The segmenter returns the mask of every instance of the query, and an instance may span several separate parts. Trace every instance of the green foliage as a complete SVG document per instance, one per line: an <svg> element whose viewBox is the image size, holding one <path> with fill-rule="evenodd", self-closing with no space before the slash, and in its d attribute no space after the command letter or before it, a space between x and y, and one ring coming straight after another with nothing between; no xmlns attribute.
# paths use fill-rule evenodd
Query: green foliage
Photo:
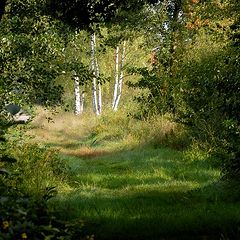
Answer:
<svg viewBox="0 0 240 240"><path fill-rule="evenodd" d="M0 238L7 240L18 239L16 240L31 239L37 239L41 240L52 239L85 239L86 234L82 222L73 224L65 222L56 217L56 213L48 205L47 200L51 198L56 191L54 187L46 189L43 198L40 198L33 195L29 195L17 188L13 188L9 183L12 177L5 178L0 175L1 184L0 211ZM3 185L2 180L8 184Z"/></svg>
<svg viewBox="0 0 240 240"><path fill-rule="evenodd" d="M176 73L176 66L180 60L186 44L184 44L189 37L189 35L184 27L184 19L181 17L177 17L182 14L182 5L184 4L177 1L172 1L168 2L163 1L158 4L159 5L147 7L145 11L147 15L143 22L144 22L143 28L145 39L145 46L152 47L150 57L150 67L138 68L133 68L128 71L133 74L137 74L141 76L140 80L136 84L129 83L128 85L135 88L139 88L145 90L142 95L136 97L136 101L140 103L139 117L147 118L155 114L175 113L174 100L173 102L174 95L173 91L176 86L176 81L175 77Z"/></svg>
<svg viewBox="0 0 240 240"><path fill-rule="evenodd" d="M139 111L136 115L136 117L141 118L147 118L155 114L164 114L172 111L173 107L171 90L172 92L172 87L169 82L169 78L167 72L161 71L161 69L150 69L145 68L130 69L131 74L141 74L141 79L137 83L133 83L129 82L127 83L129 87L137 88L141 89L146 90L145 93L135 97L135 100L140 103L140 107Z"/></svg>
<svg viewBox="0 0 240 240"><path fill-rule="evenodd" d="M7 169L14 174L16 183L18 188L24 190L24 192L38 196L39 195L41 197L45 189L56 185L58 181L63 181L65 177L66 169L64 163L60 161L58 157L56 152L45 147L41 147L35 144L17 144L16 142L8 143L8 145L5 154L12 157L12 158L16 159L16 163L11 166L11 164L6 164Z"/></svg>
<svg viewBox="0 0 240 240"><path fill-rule="evenodd" d="M8 240L38 239L85 239L86 233L83 227L83 222L69 223L60 219L56 216L56 211L49 207L48 200L56 196L57 192L56 186L62 185L66 175L66 164L59 159L56 152L40 146L36 144L26 144L23 135L19 134L19 129L14 132L11 125L4 124L5 130L1 139L0 150L1 148L0 163L0 238Z"/></svg>
<svg viewBox="0 0 240 240"><path fill-rule="evenodd" d="M55 18L60 19L68 24L72 27L80 29L86 29L90 30L93 24L97 24L102 23L111 22L115 16L122 12L127 11L128 13L132 11L136 11L142 8L146 2L155 2L157 1L134 0L128 1L124 0L106 0L108 1L102 0L95 1L91 0L87 1L76 0L78 1L72 0L64 1L48 0L48 6L49 13L53 15Z"/></svg>
<svg viewBox="0 0 240 240"><path fill-rule="evenodd" d="M153 52L154 56L151 69L145 68L135 69L131 72L140 74L142 76L139 82L129 85L136 88L145 89L145 93L136 99L141 103L139 117L148 117L154 114L159 113L163 114L167 112L172 112L177 121L187 125L193 139L197 139L200 145L210 152L216 154L224 159L222 166L224 170L233 175L238 175L240 167L237 167L239 160L240 138L239 123L240 117L238 107L240 105L239 98L240 93L239 72L239 19L237 12L239 9L239 3L235 1L201 3L197 1L190 3L184 3L180 6L177 2L173 1L172 6L166 10L160 9L160 12L165 14L169 18L163 18L157 22L165 31L160 32L161 38L157 51ZM173 18L177 10L187 13L181 17ZM173 4L177 5L172 9Z"/></svg>
<svg viewBox="0 0 240 240"><path fill-rule="evenodd" d="M179 85L176 101L180 121L187 123L192 132L194 137L205 143L208 149L212 152L219 155L228 160L238 158L240 146L240 130L239 132L240 117L238 109L239 104L240 86L239 78L240 74L239 69L239 52L226 38L223 44L221 39L211 39L211 37L203 34L201 38L196 40L195 44L191 47L185 62L181 67L181 71L180 76L185 76L180 78L181 83ZM211 50L208 48L211 43Z"/></svg>
<svg viewBox="0 0 240 240"><path fill-rule="evenodd" d="M63 55L62 50L64 46L62 37L59 31L61 27L60 23L52 20L50 17L43 14L42 9L44 5L44 1L40 2L36 1L22 1L9 1L6 7L5 14L0 24L0 36L1 40L0 53L0 69L1 67L0 84L1 106L9 102L20 103L38 103L45 104L50 103L57 104L60 100L62 91L61 87L56 85L54 81L60 72L59 61Z"/></svg>

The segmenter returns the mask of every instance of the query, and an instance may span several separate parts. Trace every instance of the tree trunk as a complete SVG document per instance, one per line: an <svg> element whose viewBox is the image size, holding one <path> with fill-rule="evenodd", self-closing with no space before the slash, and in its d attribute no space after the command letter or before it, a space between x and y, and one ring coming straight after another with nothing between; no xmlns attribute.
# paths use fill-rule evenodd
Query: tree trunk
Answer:
<svg viewBox="0 0 240 240"><path fill-rule="evenodd" d="M97 80L98 100L98 110L100 115L102 111L102 95L101 82L99 80L100 73L99 68L98 61L97 63L97 58L95 58L95 64L96 74Z"/></svg>
<svg viewBox="0 0 240 240"><path fill-rule="evenodd" d="M80 115L81 113L81 97L80 90L79 81L79 77L75 74L73 78L74 78L74 87L75 103L75 115Z"/></svg>
<svg viewBox="0 0 240 240"><path fill-rule="evenodd" d="M84 107L84 103L85 97L84 90L83 88L80 92L80 113L83 113ZM84 87L83 85L82 87Z"/></svg>
<svg viewBox="0 0 240 240"><path fill-rule="evenodd" d="M119 75L119 80L117 86L117 94L113 108L114 111L117 111L121 96L122 91L123 75L123 69L125 58L126 40L125 42L124 40L122 49L121 60L119 69L120 77Z"/></svg>
<svg viewBox="0 0 240 240"><path fill-rule="evenodd" d="M116 49L115 64L115 78L114 91L112 104L112 108L113 110L116 102L118 92L119 72L119 46L117 46Z"/></svg>
<svg viewBox="0 0 240 240"><path fill-rule="evenodd" d="M95 53L96 45L96 40L95 33L92 33L91 36L91 42L90 40L91 46L91 68L93 75L92 87L93 107L93 111L97 114L95 115L100 115L98 105L99 107L98 103L97 80L96 63L95 59L96 59Z"/></svg>

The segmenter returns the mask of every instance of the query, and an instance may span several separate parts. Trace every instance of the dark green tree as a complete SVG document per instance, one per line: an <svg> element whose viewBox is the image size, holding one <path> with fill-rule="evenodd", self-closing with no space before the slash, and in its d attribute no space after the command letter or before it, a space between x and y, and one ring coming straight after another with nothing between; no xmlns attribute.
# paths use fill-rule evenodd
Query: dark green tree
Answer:
<svg viewBox="0 0 240 240"><path fill-rule="evenodd" d="M61 98L61 87L55 84L55 78L60 72L60 63L63 56L62 51L64 44L61 31L62 25L58 22L45 14L44 11L45 1L7 1L4 13L0 23L0 36L1 40L0 53L0 83L1 107L7 103L14 103L25 104L23 103L57 104Z"/></svg>
<svg viewBox="0 0 240 240"><path fill-rule="evenodd" d="M176 66L181 59L188 40L190 37L185 27L186 18L184 10L186 1L174 0L172 1L159 1L158 4L148 6L145 10L146 17L143 18L142 23L142 30L146 38L146 42L147 48L150 54L150 66L142 69L133 69L130 71L141 75L140 81L134 84L128 84L133 87L148 90L148 92L136 99L140 104L140 116L145 117L155 114L164 114L167 112L174 112L175 110L173 98L173 91L176 84Z"/></svg>
<svg viewBox="0 0 240 240"><path fill-rule="evenodd" d="M179 65L178 75L179 83L175 93L176 98L175 101L177 108L178 116L178 120L186 124L192 132L192 135L210 152L219 156L224 159L223 169L232 176L239 176L240 168L240 115L238 109L240 102L240 70L239 27L239 16L238 14L240 5L238 1L232 0L221 3L217 3L199 4L198 11L198 25L192 26L192 28L198 27L202 25L186 51L186 56Z"/></svg>

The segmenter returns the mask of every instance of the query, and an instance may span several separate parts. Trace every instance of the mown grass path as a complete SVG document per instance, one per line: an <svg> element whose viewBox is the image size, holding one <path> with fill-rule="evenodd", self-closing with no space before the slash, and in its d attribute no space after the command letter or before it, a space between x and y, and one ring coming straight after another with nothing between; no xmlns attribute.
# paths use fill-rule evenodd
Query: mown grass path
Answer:
<svg viewBox="0 0 240 240"><path fill-rule="evenodd" d="M116 152L100 156L81 158L76 157L62 156L69 164L71 172L70 190L64 192L58 196L57 202L66 213L66 218L78 219L80 217L93 226L93 231L99 239L220 239L220 235L227 232L240 221L240 202L227 200L226 193L219 181L219 170L213 167L210 161L204 160L198 160L190 161L184 157L182 153L174 150L163 148L156 149L149 147Z"/></svg>

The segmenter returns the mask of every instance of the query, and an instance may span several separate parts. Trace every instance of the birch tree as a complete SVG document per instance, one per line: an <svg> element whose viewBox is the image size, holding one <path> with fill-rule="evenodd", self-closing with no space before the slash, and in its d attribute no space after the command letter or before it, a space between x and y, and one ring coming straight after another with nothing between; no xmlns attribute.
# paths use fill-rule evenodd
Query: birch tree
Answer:
<svg viewBox="0 0 240 240"><path fill-rule="evenodd" d="M75 71L73 76L74 84L74 88L75 104L75 115L81 115L79 114L83 113L84 100L84 86L80 86L80 81L79 77L76 73Z"/></svg>
<svg viewBox="0 0 240 240"><path fill-rule="evenodd" d="M101 85L100 86L99 77L99 69L98 64L96 58L96 37L95 33L92 33L91 36L90 45L91 43L91 69L93 74L92 87L92 93L93 109L97 116L100 115L102 107Z"/></svg>
<svg viewBox="0 0 240 240"><path fill-rule="evenodd" d="M96 74L97 79L98 95L98 110L101 115L102 109L102 91L100 79L99 80L100 75L99 64L98 66L97 58L95 58L95 62Z"/></svg>
<svg viewBox="0 0 240 240"><path fill-rule="evenodd" d="M119 76L118 69L119 71L119 46L116 47L115 63L115 80L114 89L113 98L112 105L112 109L114 109L115 104L118 92Z"/></svg>
<svg viewBox="0 0 240 240"><path fill-rule="evenodd" d="M123 43L122 49L121 56L119 56L119 46L116 47L116 51L115 66L115 78L114 91L112 105L112 109L115 111L117 111L119 104L122 92L123 76L124 78L123 69L125 60L126 42L125 40ZM121 58L119 63L119 57Z"/></svg>

